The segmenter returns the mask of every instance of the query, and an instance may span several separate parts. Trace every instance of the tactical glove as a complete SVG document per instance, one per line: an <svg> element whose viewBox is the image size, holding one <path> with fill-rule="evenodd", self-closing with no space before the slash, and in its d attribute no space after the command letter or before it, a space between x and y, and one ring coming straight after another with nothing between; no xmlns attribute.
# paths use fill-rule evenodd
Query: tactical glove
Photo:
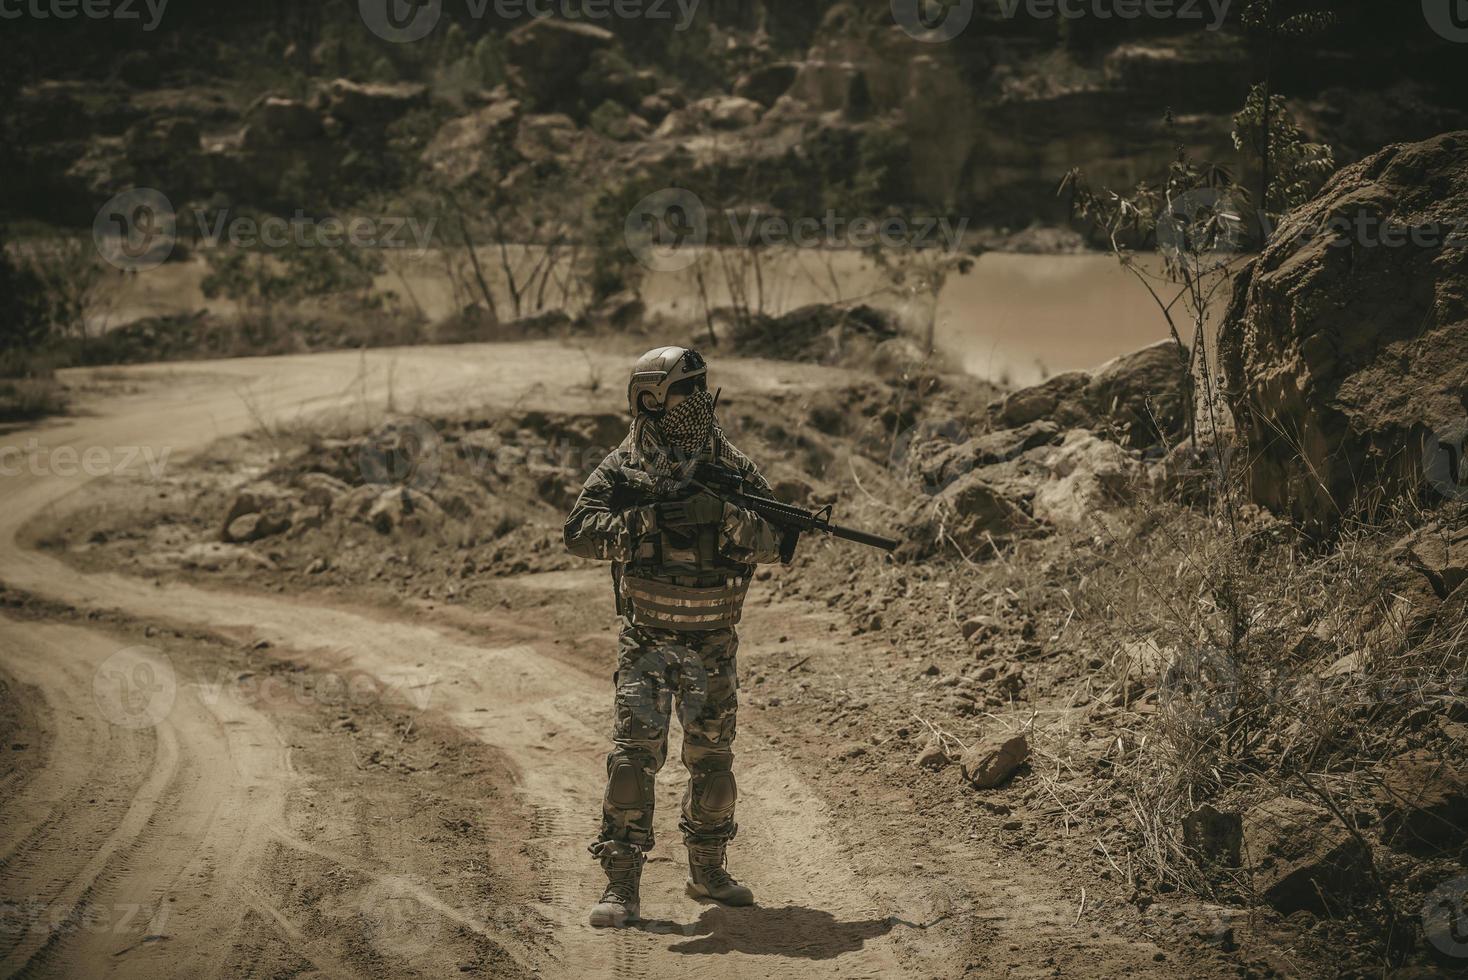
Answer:
<svg viewBox="0 0 1468 980"><path fill-rule="evenodd" d="M665 502L656 505L659 526L675 528L706 525L718 523L723 518L725 505L723 501L710 494L701 492L685 500Z"/></svg>

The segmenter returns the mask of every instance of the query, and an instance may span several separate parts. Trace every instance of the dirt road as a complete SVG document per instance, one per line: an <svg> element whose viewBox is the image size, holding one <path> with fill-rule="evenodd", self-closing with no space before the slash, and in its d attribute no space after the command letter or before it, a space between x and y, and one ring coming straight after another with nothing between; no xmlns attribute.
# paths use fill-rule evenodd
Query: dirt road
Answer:
<svg viewBox="0 0 1468 980"><path fill-rule="evenodd" d="M762 855L756 877L769 903L751 914L701 907L681 894L682 875L669 847L649 870L645 930L598 935L583 922L600 873L584 851L600 794L608 694L607 681L556 658L555 637L515 611L467 630L396 621L362 610L172 586L163 591L141 577L80 575L49 556L17 548L16 530L42 507L61 506L78 485L57 449L146 447L176 463L217 437L314 411L364 409L386 397L388 372L398 404L566 402L558 379L565 351L525 344L486 351L452 349L246 361L127 372L144 390L96 405L96 415L35 432L47 458L5 477L0 576L9 587L87 609L110 609L139 622L254 637L280 653L330 652L332 669L358 671L503 754L542 860L535 898L521 909L461 909L434 894L434 870L336 856L292 835L287 809L298 797L287 726L271 716L269 699L210 696L209 680L145 647L130 651L104 631L15 620L0 622L3 668L38 707L45 760L28 775L15 771L4 809L0 878L11 907L45 907L41 921L10 929L0 972L109 976L209 975L221 972L250 912L271 919L295 954L328 976L377 972L372 963L439 976L458 971L458 951L440 939L447 928L477 933L502 949L504 968L556 976L672 976L688 970L688 953L728 951L700 959L700 969L720 976L789 975L792 955L805 975L892 976L908 958L889 918L852 876L820 802L755 732L740 738L746 853ZM354 898L368 924L390 917L392 927L365 930L380 949L345 953L273 904L261 873L283 847L306 851L372 877ZM751 364L739 384L769 386L839 380L839 372ZM48 927L103 908L119 921L135 905L134 917L167 915L155 930ZM602 577L563 576L564 601L604 601ZM125 705L107 679L121 671L123 686L143 677ZM663 799L677 799L677 763L664 771ZM660 812L664 840L676 840L671 806Z"/></svg>
<svg viewBox="0 0 1468 980"><path fill-rule="evenodd" d="M610 629L565 637L547 610L608 605L604 575L581 571L522 577L519 599L497 612L383 610L308 598L157 584L146 576L79 573L50 555L18 546L17 531L44 508L66 509L85 480L69 452L176 465L217 438L318 413L448 409L467 405L607 409L618 395L593 385L567 392L566 370L618 377L627 358L621 352L580 357L554 345L533 343L246 360L109 372L126 390L98 398L90 414L3 438L26 453L1 460L0 579L26 608L0 622L0 659L11 753L0 791L0 893L8 913L0 934L0 976L364 975L618 977L961 976L980 942L1008 942L1011 975L1051 975L1056 957L1030 956L1034 930L1068 918L1021 867L936 874L877 827L854 835L756 723L742 722L738 745L741 792L737 868L759 891L761 907L730 911L686 899L675 823L681 771L675 754L659 783L658 848L646 874L643 928L607 934L584 924L601 875L585 852L599 808L610 707ZM1044 941L1080 971L1098 975L1150 966L1150 953L1094 932ZM726 361L720 382L742 392L849 382L844 372L785 363ZM767 604L751 609L742 661L757 664L775 632L816 645L827 628L796 609ZM369 759L340 731L385 730ZM372 696L344 702L318 696L329 679ZM947 842L934 842L930 859L941 864Z"/></svg>

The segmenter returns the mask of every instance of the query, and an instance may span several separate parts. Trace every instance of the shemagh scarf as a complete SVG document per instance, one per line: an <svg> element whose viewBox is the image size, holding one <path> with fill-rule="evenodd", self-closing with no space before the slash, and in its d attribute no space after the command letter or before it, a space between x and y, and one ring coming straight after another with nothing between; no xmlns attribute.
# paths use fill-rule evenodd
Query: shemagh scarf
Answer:
<svg viewBox="0 0 1468 980"><path fill-rule="evenodd" d="M687 477L697 457L709 447L717 427L713 399L706 390L692 393L676 406L664 412L661 416L640 415L634 426L632 440L650 475L657 479L678 481Z"/></svg>

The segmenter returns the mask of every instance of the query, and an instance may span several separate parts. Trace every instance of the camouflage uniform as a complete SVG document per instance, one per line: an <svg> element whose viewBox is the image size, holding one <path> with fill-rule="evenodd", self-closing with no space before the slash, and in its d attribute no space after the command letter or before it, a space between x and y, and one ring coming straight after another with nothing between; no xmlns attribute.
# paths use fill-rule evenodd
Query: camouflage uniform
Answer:
<svg viewBox="0 0 1468 980"><path fill-rule="evenodd" d="M691 777L683 800L681 830L688 845L723 844L734 836L736 788L732 771L737 699L736 650L739 607L755 564L780 561L781 532L758 516L727 504L718 523L698 530L697 542L652 525L649 505L689 494L680 477L689 465L675 462L659 439L655 422L641 417L628 437L590 476L564 527L567 549L581 557L610 561L621 626L615 682L614 746L607 759L608 780L599 842L629 843L644 851L653 847L654 778L665 762L669 721L675 695L685 736L681 758ZM668 628L648 621L648 612L671 602L666 596L692 596L686 607L703 614L685 618L709 620L686 628ZM715 429L709 452L743 472L756 488L769 492L756 467ZM646 590L654 590L647 606L641 602Z"/></svg>

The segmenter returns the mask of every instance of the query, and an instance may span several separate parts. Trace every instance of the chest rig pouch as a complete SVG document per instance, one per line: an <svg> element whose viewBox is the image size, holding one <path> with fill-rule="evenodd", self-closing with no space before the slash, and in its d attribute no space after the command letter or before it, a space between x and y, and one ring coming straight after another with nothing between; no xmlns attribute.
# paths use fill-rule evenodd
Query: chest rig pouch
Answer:
<svg viewBox="0 0 1468 980"><path fill-rule="evenodd" d="M615 578L619 611L638 626L684 631L707 631L731 628L739 623L750 580L750 568L720 555L720 528L716 524L693 528L663 529L641 543L636 556ZM688 492L686 484L666 478L656 478L635 465L621 469L623 499L640 505L682 496Z"/></svg>
<svg viewBox="0 0 1468 980"><path fill-rule="evenodd" d="M725 579L722 584L704 587L686 586L661 578L645 578L629 572L621 576L619 586L619 602L629 619L636 625L662 629L689 631L703 631L731 628L738 624L749 585L749 577L741 576Z"/></svg>

